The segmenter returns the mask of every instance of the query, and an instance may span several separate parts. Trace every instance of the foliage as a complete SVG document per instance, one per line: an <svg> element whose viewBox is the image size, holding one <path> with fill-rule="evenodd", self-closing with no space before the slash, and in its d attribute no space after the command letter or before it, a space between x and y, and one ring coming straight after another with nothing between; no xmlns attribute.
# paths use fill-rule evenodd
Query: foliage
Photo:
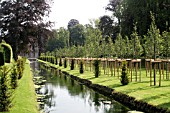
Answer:
<svg viewBox="0 0 170 113"><path fill-rule="evenodd" d="M52 35L53 33L52 37L49 38L46 45L46 51L50 51L50 52L55 50L56 49L65 48L63 47L68 47L69 45L69 31L66 29L62 27L58 28L60 29L54 30L52 31Z"/></svg>
<svg viewBox="0 0 170 113"><path fill-rule="evenodd" d="M75 64L75 59L71 59L71 61L70 70L74 70Z"/></svg>
<svg viewBox="0 0 170 113"><path fill-rule="evenodd" d="M0 70L0 111L8 111L11 106L11 103L12 99L11 101L12 93L11 92L8 84L9 80L8 81L9 68L6 67L8 66L2 66Z"/></svg>
<svg viewBox="0 0 170 113"><path fill-rule="evenodd" d="M0 66L3 66L5 64L4 55L3 47L0 46Z"/></svg>
<svg viewBox="0 0 170 113"><path fill-rule="evenodd" d="M11 79L11 85L12 89L15 89L18 85L18 77L17 68L17 64L13 64L12 71L10 75Z"/></svg>
<svg viewBox="0 0 170 113"><path fill-rule="evenodd" d="M19 58L17 61L17 69L18 75L18 79L21 79L23 75L24 67L26 60L26 58Z"/></svg>
<svg viewBox="0 0 170 113"><path fill-rule="evenodd" d="M124 58L132 58L132 53L133 55L132 48L132 44L128 37L129 36L125 36L124 42L126 46L125 49L125 53Z"/></svg>
<svg viewBox="0 0 170 113"><path fill-rule="evenodd" d="M100 57L102 52L100 47L100 43L102 39L102 35L100 30L96 28L91 27L93 26L88 26L86 29L85 36L86 34L86 39L84 47L85 49L86 55L84 56L89 57Z"/></svg>
<svg viewBox="0 0 170 113"><path fill-rule="evenodd" d="M94 65L95 76L97 79L100 75L100 60L96 59L98 60L94 60L93 67Z"/></svg>
<svg viewBox="0 0 170 113"><path fill-rule="evenodd" d="M100 16L100 21L98 26L102 33L102 37L107 41L108 41L108 37L112 37L114 31L113 28L114 28L113 25L113 21L111 17L106 15L105 15L101 17Z"/></svg>
<svg viewBox="0 0 170 113"><path fill-rule="evenodd" d="M67 68L67 58L64 58L64 68Z"/></svg>
<svg viewBox="0 0 170 113"><path fill-rule="evenodd" d="M121 35L122 34L118 34L118 35L115 41L115 49L116 57L121 58L123 58L125 54L124 54L126 50L126 48L124 47L126 47L123 39Z"/></svg>
<svg viewBox="0 0 170 113"><path fill-rule="evenodd" d="M70 36L69 43L70 41L70 46L75 45L75 46L80 45L84 45L85 41L85 31L84 33L85 29L84 31L84 26L80 24L78 24L74 26L70 28L69 27Z"/></svg>
<svg viewBox="0 0 170 113"><path fill-rule="evenodd" d="M0 1L0 8L1 6L0 13L1 17L0 21L1 35L1 39L3 39L12 46L12 48L14 52L14 59L17 60L18 54L20 52L27 52L31 44L33 50L38 42L38 47L42 47L44 39L47 38L47 34L49 34L49 30L47 29L51 24L52 23L43 21L44 17L49 15L50 10L50 6L51 5L47 4L52 0L48 0L48 3L47 2L46 0L36 1L38 0L7 0L3 1Z"/></svg>
<svg viewBox="0 0 170 113"><path fill-rule="evenodd" d="M146 54L146 57L151 58L152 58L156 59L161 53L163 48L161 44L162 42L162 38L160 34L160 32L155 23L155 19L152 13L151 12L151 16L152 22L150 26L150 28L146 37L145 38L145 44L144 46Z"/></svg>
<svg viewBox="0 0 170 113"><path fill-rule="evenodd" d="M127 71L127 62L125 60L122 64L122 69L121 80L120 80L122 85L127 85L129 83L129 79Z"/></svg>
<svg viewBox="0 0 170 113"><path fill-rule="evenodd" d="M167 58L170 57L170 32L164 31L162 35L163 41L162 40L163 50L163 56Z"/></svg>
<svg viewBox="0 0 170 113"><path fill-rule="evenodd" d="M83 60L80 60L80 64L78 65L80 65L80 69L79 70L80 74L84 73L84 64Z"/></svg>
<svg viewBox="0 0 170 113"><path fill-rule="evenodd" d="M68 26L67 26L69 30L72 26L73 28L75 25L79 24L79 21L75 19L71 19L68 23Z"/></svg>
<svg viewBox="0 0 170 113"><path fill-rule="evenodd" d="M7 63L11 63L13 58L13 53L12 49L10 45L4 42L2 42L1 45L2 46L4 50L5 62Z"/></svg>
<svg viewBox="0 0 170 113"><path fill-rule="evenodd" d="M137 32L137 28L135 24L134 26L134 30L132 34L131 35L131 40L132 48L131 48L133 55L134 60L135 59L139 58L142 53L142 49L143 49L140 43L139 37Z"/></svg>
<svg viewBox="0 0 170 113"><path fill-rule="evenodd" d="M147 34L147 31L152 20L150 18L150 11L151 11L156 15L158 15L155 18L155 22L158 27L159 28L161 33L166 30L166 22L170 23L169 16L170 13L169 12L170 8L168 4L170 4L170 1L168 0L129 0L109 0L109 2L106 8L106 9L111 11L116 18L118 19L118 23L121 27L122 28L121 31L122 36L126 36L124 35L130 36L133 30L133 23L137 22L138 23L137 26L139 35L142 36ZM169 24L168 27L170 26Z"/></svg>
<svg viewBox="0 0 170 113"><path fill-rule="evenodd" d="M60 58L59 61L59 66L62 66L62 58Z"/></svg>
<svg viewBox="0 0 170 113"><path fill-rule="evenodd" d="M55 57L55 62L56 60L55 64L58 65L58 59L59 58Z"/></svg>

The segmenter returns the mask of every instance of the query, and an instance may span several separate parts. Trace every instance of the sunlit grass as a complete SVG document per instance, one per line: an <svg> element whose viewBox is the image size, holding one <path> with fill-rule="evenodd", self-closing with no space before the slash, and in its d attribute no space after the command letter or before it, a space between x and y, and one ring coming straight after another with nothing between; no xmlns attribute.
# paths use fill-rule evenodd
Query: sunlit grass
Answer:
<svg viewBox="0 0 170 113"><path fill-rule="evenodd" d="M157 106L170 109L170 80L162 80L161 83L161 87L159 87L159 72L157 72L156 85L157 86L153 86L153 82L152 81L152 86L150 86L150 80L149 73L146 77L146 73L145 69L142 69L141 72L141 81L139 81L139 75L140 73L138 69L138 77L136 82L136 78L135 73L133 70L132 83L131 81L128 85L124 86L121 85L120 80L121 71L120 69L119 76L118 78L118 73L116 69L116 75L111 76L111 72L108 71L106 72L110 74L104 74L104 72L102 68L101 69L101 75L97 78L95 78L94 73L92 68L91 72L89 66L86 71L82 74L79 73L79 70L78 65L75 70L70 70L70 68L69 66L66 68L53 65L57 68L63 70L61 71L66 71L70 74L77 76L81 78L90 80L94 84L98 84L102 85L107 86L125 94L135 97L137 100L141 100L149 103L153 105L157 105ZM165 71L164 74L166 73ZM129 75L130 77L130 72ZM153 78L152 79L153 81Z"/></svg>

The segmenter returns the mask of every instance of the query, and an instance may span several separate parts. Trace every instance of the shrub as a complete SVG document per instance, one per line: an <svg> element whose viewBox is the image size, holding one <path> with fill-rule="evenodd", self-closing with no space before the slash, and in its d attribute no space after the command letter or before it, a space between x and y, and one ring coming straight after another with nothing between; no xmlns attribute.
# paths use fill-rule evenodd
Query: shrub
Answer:
<svg viewBox="0 0 170 113"><path fill-rule="evenodd" d="M127 71L127 64L125 60L123 63L122 61L122 67L121 80L121 84L123 85L127 85L129 83L129 79Z"/></svg>
<svg viewBox="0 0 170 113"><path fill-rule="evenodd" d="M4 54L5 58L4 58L6 63L10 63L11 57L11 51L8 47L3 45L4 49Z"/></svg>
<svg viewBox="0 0 170 113"><path fill-rule="evenodd" d="M55 60L55 64L58 65L58 58L56 56Z"/></svg>
<svg viewBox="0 0 170 113"><path fill-rule="evenodd" d="M60 58L59 62L59 66L62 66L62 58Z"/></svg>
<svg viewBox="0 0 170 113"><path fill-rule="evenodd" d="M71 61L70 70L74 70L75 60L76 59L72 59Z"/></svg>
<svg viewBox="0 0 170 113"><path fill-rule="evenodd" d="M26 60L25 58L19 58L17 61L17 69L18 75L18 79L21 79L23 75L24 67Z"/></svg>
<svg viewBox="0 0 170 113"><path fill-rule="evenodd" d="M12 71L10 77L11 75L11 85L12 89L15 89L18 85L18 80L17 67L15 63L13 66L13 67Z"/></svg>
<svg viewBox="0 0 170 113"><path fill-rule="evenodd" d="M0 44L0 66L3 66L5 64L4 53L4 49Z"/></svg>
<svg viewBox="0 0 170 113"><path fill-rule="evenodd" d="M3 46L4 58L4 59L6 63L10 63L12 61L13 55L12 49L10 45L4 42L2 42L1 45L2 48Z"/></svg>
<svg viewBox="0 0 170 113"><path fill-rule="evenodd" d="M64 62L64 68L67 68L67 59L65 57Z"/></svg>
<svg viewBox="0 0 170 113"><path fill-rule="evenodd" d="M12 98L11 100L12 94L8 85L8 76L9 70L6 66L2 66L0 70L0 111L3 111L1 112L5 111L9 111L9 109L11 106Z"/></svg>
<svg viewBox="0 0 170 113"><path fill-rule="evenodd" d="M100 60L94 60L94 63L93 63L95 71L95 76L96 78L99 77L100 73Z"/></svg>
<svg viewBox="0 0 170 113"><path fill-rule="evenodd" d="M80 62L80 71L79 69L80 73L80 74L84 73L84 66L83 68L84 63L82 59Z"/></svg>
<svg viewBox="0 0 170 113"><path fill-rule="evenodd" d="M5 64L4 57L4 53L0 51L0 66L3 66Z"/></svg>

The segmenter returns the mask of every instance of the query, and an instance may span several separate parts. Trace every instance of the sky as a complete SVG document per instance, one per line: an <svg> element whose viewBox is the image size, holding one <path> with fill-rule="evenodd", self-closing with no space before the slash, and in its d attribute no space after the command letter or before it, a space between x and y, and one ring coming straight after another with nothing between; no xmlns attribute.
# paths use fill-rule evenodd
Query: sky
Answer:
<svg viewBox="0 0 170 113"><path fill-rule="evenodd" d="M110 15L111 17L111 12L105 10L105 8L109 2L109 0L54 0L54 4L53 2L50 15L50 21L53 21L55 24L54 28L58 29L60 27L65 27L66 29L68 22L72 19L76 19L80 22L79 23L84 25L89 23L89 19L97 19L102 16L105 15Z"/></svg>

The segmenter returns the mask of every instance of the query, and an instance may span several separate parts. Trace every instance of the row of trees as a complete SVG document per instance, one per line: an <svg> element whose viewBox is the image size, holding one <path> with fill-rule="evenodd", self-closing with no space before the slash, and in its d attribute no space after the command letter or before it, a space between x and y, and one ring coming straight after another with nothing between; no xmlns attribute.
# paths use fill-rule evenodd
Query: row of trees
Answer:
<svg viewBox="0 0 170 113"><path fill-rule="evenodd" d="M61 28L54 32L55 33L54 37L50 39L47 45L47 49L49 52L53 51L53 54L56 54L61 57L61 56L78 57L107 57L128 58L141 58L139 57L151 58L166 57L166 58L170 56L170 32L165 31L161 34L159 29L157 28L153 14L151 12L151 18L152 22L148 31L146 35L142 36L139 35L137 31L137 25L133 23L133 32L129 35L131 36L123 36L119 33L114 41L110 38L112 37L106 37L108 38L103 37L102 31L97 27L93 27L93 25L91 24L83 26L83 31L81 33L78 29L79 33L75 32L76 35L71 39L71 44L73 40L80 44L76 44L70 45L70 34L69 30L62 28ZM84 38L83 37L80 43L79 39L79 35L77 34L83 34ZM82 26L78 24L73 27Z"/></svg>
<svg viewBox="0 0 170 113"><path fill-rule="evenodd" d="M147 34L149 28L152 21L152 20L150 17L150 11L154 14L155 18L155 22L157 26L160 30L160 34L161 33L165 31L169 31L170 23L169 14L170 16L170 1L168 0L110 0L107 6L106 5L106 10L113 12L113 16L118 19L117 24L117 26L121 27L120 31L123 36L127 35L130 36L133 31L133 24L131 23L138 23L136 24L138 31L139 35L142 36Z"/></svg>

